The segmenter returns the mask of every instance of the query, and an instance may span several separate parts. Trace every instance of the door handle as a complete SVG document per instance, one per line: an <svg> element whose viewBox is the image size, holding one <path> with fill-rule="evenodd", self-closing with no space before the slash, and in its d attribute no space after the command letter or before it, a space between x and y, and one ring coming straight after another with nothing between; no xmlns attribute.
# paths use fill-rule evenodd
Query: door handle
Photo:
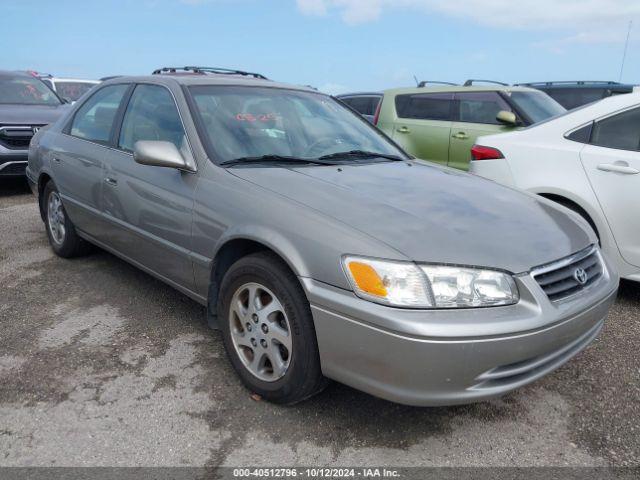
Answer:
<svg viewBox="0 0 640 480"><path fill-rule="evenodd" d="M61 162L60 158L56 157L54 157L52 158L55 163L61 163Z"/></svg>
<svg viewBox="0 0 640 480"><path fill-rule="evenodd" d="M118 185L117 184L117 180L115 178L109 177L105 177L104 181L109 185L114 186Z"/></svg>
<svg viewBox="0 0 640 480"><path fill-rule="evenodd" d="M452 138L464 140L469 138L467 134L464 132L459 132L457 133L452 135Z"/></svg>
<svg viewBox="0 0 640 480"><path fill-rule="evenodd" d="M624 174L636 174L640 173L640 170L630 167L624 162L619 164L613 163L615 164L599 164L596 169L607 172L612 172Z"/></svg>
<svg viewBox="0 0 640 480"><path fill-rule="evenodd" d="M398 128L397 127L397 132L402 133L410 133L410 129L406 126L402 126Z"/></svg>

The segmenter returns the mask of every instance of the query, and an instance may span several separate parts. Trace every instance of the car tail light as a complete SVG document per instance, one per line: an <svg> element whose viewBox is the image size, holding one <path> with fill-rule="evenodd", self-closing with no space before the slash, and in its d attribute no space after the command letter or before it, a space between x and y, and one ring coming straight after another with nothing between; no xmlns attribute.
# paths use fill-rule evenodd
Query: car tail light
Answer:
<svg viewBox="0 0 640 480"><path fill-rule="evenodd" d="M383 99L381 98L376 108L373 121L373 125L377 125L378 123L381 107Z"/></svg>
<svg viewBox="0 0 640 480"><path fill-rule="evenodd" d="M495 148L479 145L472 145L471 151L471 155L473 160L481 160L500 159L504 158L504 157L501 151Z"/></svg>

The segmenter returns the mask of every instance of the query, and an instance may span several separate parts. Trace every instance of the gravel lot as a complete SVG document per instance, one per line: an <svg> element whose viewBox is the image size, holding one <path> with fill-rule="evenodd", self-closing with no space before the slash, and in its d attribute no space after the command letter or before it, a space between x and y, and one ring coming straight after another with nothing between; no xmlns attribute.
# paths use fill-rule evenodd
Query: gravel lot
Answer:
<svg viewBox="0 0 640 480"><path fill-rule="evenodd" d="M33 198L23 182L0 182L0 466L122 466L301 465L491 466L640 465L640 285L623 282L618 300L599 339L564 367L532 385L493 402L450 408L412 408L388 403L335 383L315 399L293 407L280 407L252 400L227 362L219 333L207 329L203 307L113 256L100 251L82 259L64 260L53 256Z"/></svg>

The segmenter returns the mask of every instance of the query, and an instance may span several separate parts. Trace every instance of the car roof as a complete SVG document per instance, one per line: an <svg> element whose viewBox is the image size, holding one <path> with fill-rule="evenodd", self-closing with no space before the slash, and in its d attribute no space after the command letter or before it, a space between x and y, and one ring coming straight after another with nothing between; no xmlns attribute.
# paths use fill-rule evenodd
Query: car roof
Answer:
<svg viewBox="0 0 640 480"><path fill-rule="evenodd" d="M624 88L631 89L635 86L632 84L627 84L611 81L544 81L542 82L529 82L516 84L522 86L529 86L537 88L569 89L595 88L614 89L620 89Z"/></svg>
<svg viewBox="0 0 640 480"><path fill-rule="evenodd" d="M376 91L378 92L366 91L364 92L356 92L344 93L336 95L334 96L337 98L349 97L356 96L382 96L384 92Z"/></svg>
<svg viewBox="0 0 640 480"><path fill-rule="evenodd" d="M190 74L186 75L166 74L158 74L139 76L124 76L113 78L102 83L106 85L109 84L126 83L147 82L158 83L168 85L175 85L175 84L188 86L199 85L251 86L256 87L263 87L296 90L308 92L321 93L309 87L277 82L265 79L249 77L241 75L223 74Z"/></svg>
<svg viewBox="0 0 640 480"><path fill-rule="evenodd" d="M22 71L18 71L0 70L0 76L7 77L22 77L37 78L35 77L29 73Z"/></svg>
<svg viewBox="0 0 640 480"><path fill-rule="evenodd" d="M502 91L506 92L517 91L536 91L536 89L522 86L495 85L469 86L460 85L458 86L434 86L397 88L385 90L382 92L386 95L412 94L427 93L449 93L472 92L487 92Z"/></svg>
<svg viewBox="0 0 640 480"><path fill-rule="evenodd" d="M49 80L55 81L72 82L92 83L96 84L101 83L99 80L89 79L65 78L67 77L45 77Z"/></svg>

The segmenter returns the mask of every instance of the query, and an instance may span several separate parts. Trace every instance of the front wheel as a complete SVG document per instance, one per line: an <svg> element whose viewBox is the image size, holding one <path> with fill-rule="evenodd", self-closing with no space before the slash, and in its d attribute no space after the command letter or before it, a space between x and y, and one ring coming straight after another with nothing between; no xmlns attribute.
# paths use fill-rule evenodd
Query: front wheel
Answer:
<svg viewBox="0 0 640 480"><path fill-rule="evenodd" d="M66 258L82 255L88 251L88 244L77 235L75 227L66 213L59 193L53 182L49 181L44 188L43 196L46 229L50 244L55 253L59 256Z"/></svg>
<svg viewBox="0 0 640 480"><path fill-rule="evenodd" d="M296 277L282 261L274 255L266 252L260 252L240 259L230 267L223 280L219 297L218 314L226 350L233 366L247 388L266 399L277 403L292 404L308 398L323 389L327 382L322 375L314 326L308 301Z"/></svg>

